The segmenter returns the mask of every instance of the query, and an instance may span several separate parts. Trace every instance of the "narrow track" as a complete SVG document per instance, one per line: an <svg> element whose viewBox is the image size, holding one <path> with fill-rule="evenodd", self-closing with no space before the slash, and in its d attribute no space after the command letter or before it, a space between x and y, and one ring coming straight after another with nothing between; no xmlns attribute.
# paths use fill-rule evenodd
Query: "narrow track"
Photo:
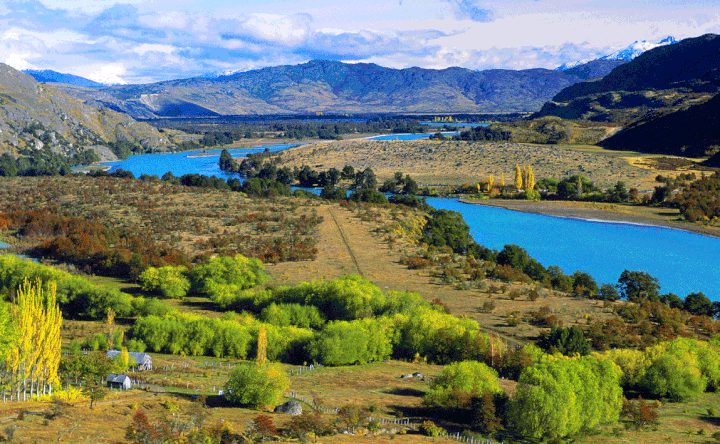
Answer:
<svg viewBox="0 0 720 444"><path fill-rule="evenodd" d="M357 259L354 253L342 228L338 222L336 217L332 210L329 207L328 212L331 216L335 225L336 226L346 248L350 256L357 271L357 274L364 278L365 277L360 267Z"/></svg>

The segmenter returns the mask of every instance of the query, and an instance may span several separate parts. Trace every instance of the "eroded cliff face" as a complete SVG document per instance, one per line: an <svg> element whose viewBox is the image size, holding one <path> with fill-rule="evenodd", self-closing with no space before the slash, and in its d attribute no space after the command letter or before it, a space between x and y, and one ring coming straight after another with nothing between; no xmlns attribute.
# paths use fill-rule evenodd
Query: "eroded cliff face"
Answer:
<svg viewBox="0 0 720 444"><path fill-rule="evenodd" d="M147 124L138 122L127 115L104 108L96 109L86 105L52 85L38 83L30 76L22 73L5 64L0 64L0 153L5 152L17 153L25 149L49 149L57 154L72 155L91 146L101 146L109 143L124 142L140 145L148 151L161 151L170 147L170 141L155 128Z"/></svg>

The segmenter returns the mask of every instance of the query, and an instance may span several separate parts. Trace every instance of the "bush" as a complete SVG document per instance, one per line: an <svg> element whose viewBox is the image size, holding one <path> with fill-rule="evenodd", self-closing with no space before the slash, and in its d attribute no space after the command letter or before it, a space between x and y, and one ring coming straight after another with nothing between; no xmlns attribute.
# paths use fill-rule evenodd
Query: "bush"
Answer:
<svg viewBox="0 0 720 444"><path fill-rule="evenodd" d="M185 275L187 271L186 267L182 266L166 266L160 268L150 267L145 270L139 277L143 290L158 293L164 298L181 298L185 296L190 287L190 282Z"/></svg>
<svg viewBox="0 0 720 444"><path fill-rule="evenodd" d="M337 321L329 323L318 336L308 347L311 358L325 365L343 365L376 361L386 359L392 354L392 345L390 339L390 330L391 322L386 318L358 320L350 322L344 321Z"/></svg>
<svg viewBox="0 0 720 444"><path fill-rule="evenodd" d="M558 352L568 356L575 354L588 355L591 349L590 343L586 338L583 330L576 326L567 328L561 327L554 327L549 333L544 335L539 342L538 346L547 351L553 353Z"/></svg>
<svg viewBox="0 0 720 444"><path fill-rule="evenodd" d="M258 409L266 407L271 407L279 403L285 391L289 386L289 380L283 369L279 365L271 364L242 363L230 373L230 378L225 387L225 398L233 403L251 406Z"/></svg>
<svg viewBox="0 0 720 444"><path fill-rule="evenodd" d="M295 304L278 304L272 303L271 305L263 309L260 314L259 319L265 322L278 326L288 326L292 325L297 327L321 329L325 322L324 317L315 306Z"/></svg>
<svg viewBox="0 0 720 444"><path fill-rule="evenodd" d="M421 433L426 436L435 437L441 436L447 433L445 429L436 425L433 421L426 420L421 424L419 428Z"/></svg>
<svg viewBox="0 0 720 444"><path fill-rule="evenodd" d="M508 424L514 432L527 438L540 439L554 439L574 436L583 431L590 431L600 424L617 423L622 405L622 390L619 385L620 369L610 361L589 357L574 359L548 357L542 358L541 362L525 369L520 376L516 394L509 406Z"/></svg>
<svg viewBox="0 0 720 444"><path fill-rule="evenodd" d="M432 406L445 407L470 407L464 403L469 402L472 396L479 396L485 393L499 393L501 390L499 385L497 372L483 363L474 361L464 361L445 366L440 376L433 381L424 399L424 403Z"/></svg>
<svg viewBox="0 0 720 444"><path fill-rule="evenodd" d="M684 360L669 354L665 354L657 358L650 366L647 370L641 382L641 387L648 393L657 397L666 397L678 402L697 397L703 393L706 387L706 380L697 367L690 365Z"/></svg>
<svg viewBox="0 0 720 444"><path fill-rule="evenodd" d="M232 257L218 257L210 259L207 264L196 266L191 273L192 288L195 292L209 296L211 299L222 298L235 294L240 291L259 285L267 280L262 263L257 259L252 259L239 255Z"/></svg>

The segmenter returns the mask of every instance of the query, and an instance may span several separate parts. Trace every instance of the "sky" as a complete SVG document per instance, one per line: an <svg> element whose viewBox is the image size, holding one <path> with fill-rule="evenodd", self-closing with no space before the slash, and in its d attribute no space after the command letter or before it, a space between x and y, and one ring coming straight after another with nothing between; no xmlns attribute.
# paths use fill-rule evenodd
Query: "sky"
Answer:
<svg viewBox="0 0 720 444"><path fill-rule="evenodd" d="M555 68L567 62L596 59L639 40L658 41L670 35L679 39L720 32L720 10L713 0L406 0L381 1L353 0L119 0L0 0L0 60L18 69L50 69L106 83L142 83L303 63L315 59L336 60L350 63L367 62L393 68L417 67L439 69L455 66L476 70L501 69Z"/></svg>

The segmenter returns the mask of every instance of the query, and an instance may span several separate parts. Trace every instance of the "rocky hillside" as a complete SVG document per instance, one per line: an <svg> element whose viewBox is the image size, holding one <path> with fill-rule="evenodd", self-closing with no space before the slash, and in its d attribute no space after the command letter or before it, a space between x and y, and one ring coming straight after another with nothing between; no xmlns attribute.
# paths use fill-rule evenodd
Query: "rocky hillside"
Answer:
<svg viewBox="0 0 720 444"><path fill-rule="evenodd" d="M720 90L720 35L708 34L701 37L686 39L674 44L658 47L644 53L632 61L617 67L602 79L580 82L561 90L535 117L552 115L565 118L604 121L627 121L648 116L653 113L666 113L704 102Z"/></svg>
<svg viewBox="0 0 720 444"><path fill-rule="evenodd" d="M365 63L351 64L316 60L301 65L273 67L211 79L197 78L142 85L133 85L93 88L62 86L68 93L96 106L105 106L139 117L218 115L331 113L489 113L534 111L562 89L590 77L606 75L618 62L595 63L591 66L581 66L562 72L543 69L474 71L461 68L438 70L414 68L398 70Z"/></svg>
<svg viewBox="0 0 720 444"><path fill-rule="evenodd" d="M140 145L147 150L163 150L169 145L168 140L153 127L136 121L126 115L107 109L98 109L84 104L68 95L51 84L40 84L30 76L22 73L4 64L0 64L0 152L19 153L26 149L48 149L57 154L72 155L89 146L120 142L124 142L134 145Z"/></svg>

